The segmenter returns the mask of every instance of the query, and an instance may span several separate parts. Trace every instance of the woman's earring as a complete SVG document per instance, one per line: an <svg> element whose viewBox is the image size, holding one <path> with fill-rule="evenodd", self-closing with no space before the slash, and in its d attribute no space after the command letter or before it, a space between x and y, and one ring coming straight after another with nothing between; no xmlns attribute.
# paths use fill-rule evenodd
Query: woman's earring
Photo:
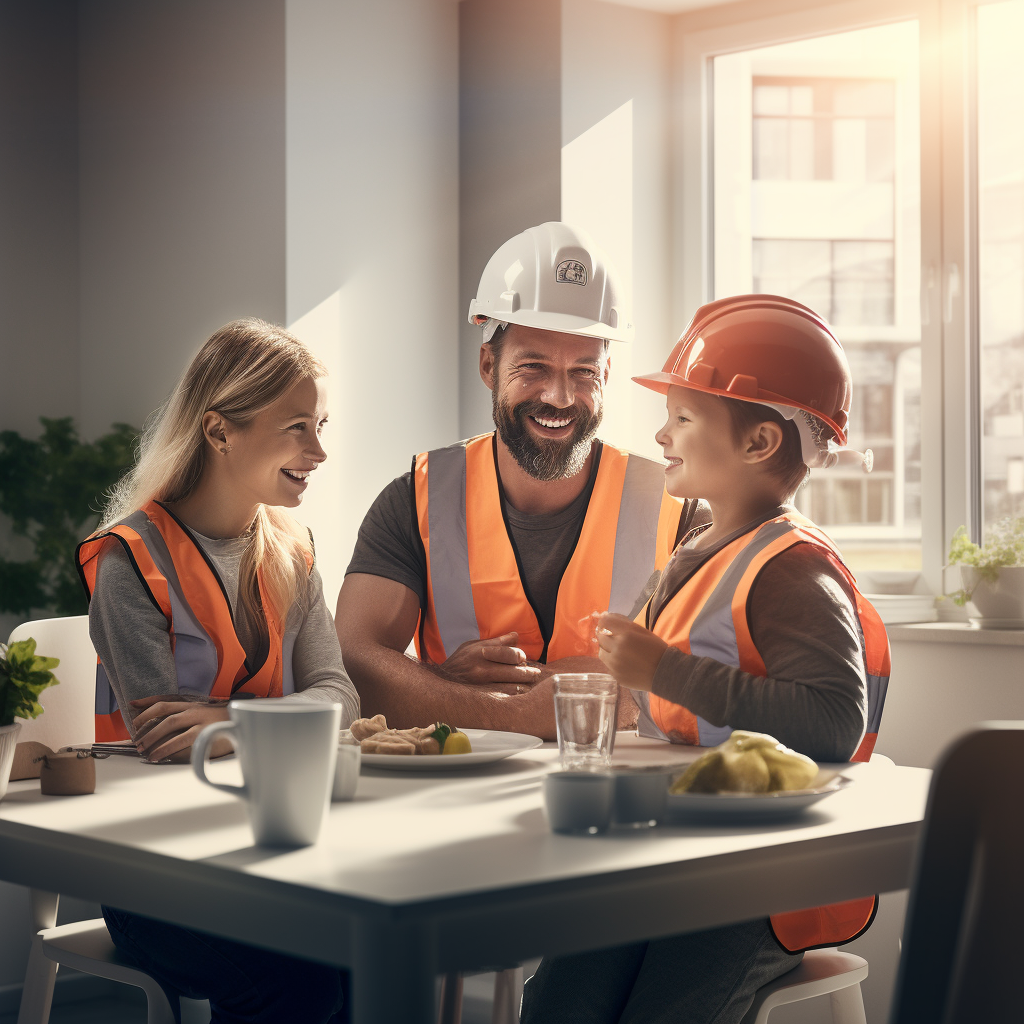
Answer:
<svg viewBox="0 0 1024 1024"><path fill-rule="evenodd" d="M231 445L226 445L225 447L221 447L220 450L222 454L226 454L233 449Z"/></svg>

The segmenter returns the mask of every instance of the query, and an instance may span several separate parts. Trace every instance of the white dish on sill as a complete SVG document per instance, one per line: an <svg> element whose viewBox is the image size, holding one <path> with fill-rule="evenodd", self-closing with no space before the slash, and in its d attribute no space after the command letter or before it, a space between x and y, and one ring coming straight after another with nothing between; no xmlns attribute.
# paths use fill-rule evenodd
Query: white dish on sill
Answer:
<svg viewBox="0 0 1024 1024"><path fill-rule="evenodd" d="M865 594L866 599L873 605L886 625L906 623L931 622L936 621L938 616L934 597L929 594Z"/></svg>
<svg viewBox="0 0 1024 1024"><path fill-rule="evenodd" d="M1024 630L1024 619L1008 619L984 617L970 617L969 621L976 628L982 629L1005 630Z"/></svg>

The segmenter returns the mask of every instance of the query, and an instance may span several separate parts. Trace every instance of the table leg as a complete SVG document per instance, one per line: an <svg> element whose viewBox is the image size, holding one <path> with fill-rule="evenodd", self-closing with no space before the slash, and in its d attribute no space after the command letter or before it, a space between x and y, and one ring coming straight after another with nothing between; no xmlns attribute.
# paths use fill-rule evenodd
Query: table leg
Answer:
<svg viewBox="0 0 1024 1024"><path fill-rule="evenodd" d="M379 1024L388 1020L405 1024L435 1024L435 996L436 952L433 935L424 927L369 921L358 924L353 931L352 992L353 1024Z"/></svg>

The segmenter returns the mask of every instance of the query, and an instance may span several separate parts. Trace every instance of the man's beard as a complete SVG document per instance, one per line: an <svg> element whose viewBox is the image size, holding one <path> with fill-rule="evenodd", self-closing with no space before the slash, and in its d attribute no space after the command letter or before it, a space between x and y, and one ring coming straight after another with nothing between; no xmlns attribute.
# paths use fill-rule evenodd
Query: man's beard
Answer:
<svg viewBox="0 0 1024 1024"><path fill-rule="evenodd" d="M581 472L591 451L592 442L602 418L601 408L593 411L582 405L575 405L568 409L557 409L541 402L525 402L512 406L499 400L497 386L492 391L492 404L493 416L499 437L524 471L537 480L548 481L570 478ZM570 416L574 419L572 433L567 439L541 439L532 434L526 424L527 416L558 420Z"/></svg>

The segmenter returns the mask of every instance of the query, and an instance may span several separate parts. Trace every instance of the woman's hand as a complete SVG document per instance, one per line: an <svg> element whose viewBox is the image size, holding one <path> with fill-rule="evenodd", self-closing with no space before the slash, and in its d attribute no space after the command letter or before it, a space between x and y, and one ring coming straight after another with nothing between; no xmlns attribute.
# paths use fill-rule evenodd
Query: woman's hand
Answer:
<svg viewBox="0 0 1024 1024"><path fill-rule="evenodd" d="M606 612L597 616L597 631L601 659L620 685L637 690L651 691L656 669L668 645L652 632L620 614Z"/></svg>
<svg viewBox="0 0 1024 1024"><path fill-rule="evenodd" d="M206 725L229 718L227 706L211 706L203 703L179 701L162 695L131 701L133 709L143 709L134 720L137 748L142 756L151 761L160 761L174 756L175 760L186 761L197 735ZM232 746L228 737L216 736L210 746L210 756L215 757L231 752Z"/></svg>

